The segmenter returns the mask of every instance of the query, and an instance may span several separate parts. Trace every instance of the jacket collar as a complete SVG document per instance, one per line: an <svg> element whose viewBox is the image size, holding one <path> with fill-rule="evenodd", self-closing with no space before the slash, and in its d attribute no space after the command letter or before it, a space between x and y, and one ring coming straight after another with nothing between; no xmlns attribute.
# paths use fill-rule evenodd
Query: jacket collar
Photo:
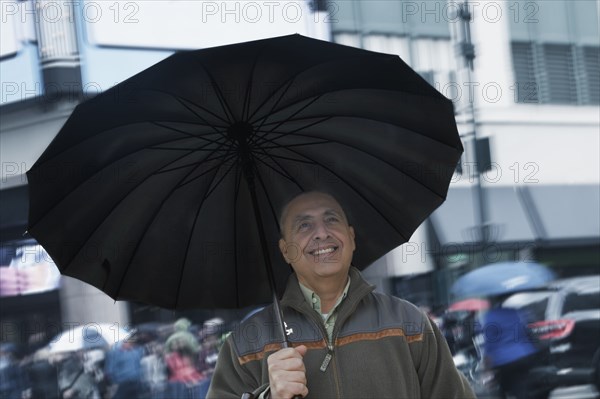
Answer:
<svg viewBox="0 0 600 399"><path fill-rule="evenodd" d="M349 270L351 281L347 296L342 304L343 307L353 306L357 303L365 296L375 289L375 287L367 282L362 276L359 270L352 265ZM295 273L292 273L288 279L286 289L281 301L282 307L290 307L298 310L307 309L312 309L311 305L307 303L300 288L298 279Z"/></svg>

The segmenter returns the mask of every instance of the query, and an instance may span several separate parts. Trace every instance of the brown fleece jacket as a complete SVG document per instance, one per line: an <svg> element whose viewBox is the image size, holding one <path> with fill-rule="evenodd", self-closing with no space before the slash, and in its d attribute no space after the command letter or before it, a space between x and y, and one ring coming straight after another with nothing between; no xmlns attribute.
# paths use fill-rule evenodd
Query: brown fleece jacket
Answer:
<svg viewBox="0 0 600 399"><path fill-rule="evenodd" d="M304 358L309 395L304 399L353 398L476 398L466 380L456 368L446 342L436 326L415 306L403 300L373 291L374 287L365 282L357 269L350 268L351 283L347 298L340 304L333 334L333 344L328 343L325 329L321 317L305 300L295 275L291 276L281 303L287 325L293 332L288 337L293 346L306 345L309 349ZM229 337L221 350L207 399L240 398L244 392L254 392L257 396L268 387L267 357L280 348L280 339L276 333L272 306L268 307L237 327ZM328 352L332 355L329 362L324 362Z"/></svg>

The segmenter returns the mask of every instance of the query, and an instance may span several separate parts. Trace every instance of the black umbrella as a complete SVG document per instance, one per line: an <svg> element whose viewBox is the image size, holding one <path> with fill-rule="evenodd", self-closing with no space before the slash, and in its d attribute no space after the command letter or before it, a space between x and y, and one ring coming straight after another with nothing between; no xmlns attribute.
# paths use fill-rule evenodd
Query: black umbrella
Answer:
<svg viewBox="0 0 600 399"><path fill-rule="evenodd" d="M140 301L168 308L235 308L268 302L272 286L281 292L290 270L277 252L279 207L291 196L305 190L324 189L342 201L356 230L355 266L363 268L407 240L423 220L444 201L450 179L462 150L454 119L452 103L435 90L397 56L372 52L295 35L176 54L78 106L65 125L28 173L30 196L29 232L48 252L62 272L98 287L113 298Z"/></svg>

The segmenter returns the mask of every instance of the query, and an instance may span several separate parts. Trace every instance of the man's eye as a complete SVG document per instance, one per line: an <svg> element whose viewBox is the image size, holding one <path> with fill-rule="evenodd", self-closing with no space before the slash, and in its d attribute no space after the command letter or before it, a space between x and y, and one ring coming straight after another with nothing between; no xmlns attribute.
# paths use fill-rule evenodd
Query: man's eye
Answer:
<svg viewBox="0 0 600 399"><path fill-rule="evenodd" d="M304 231L310 228L310 223L306 222L305 222L298 224L298 230L300 231Z"/></svg>
<svg viewBox="0 0 600 399"><path fill-rule="evenodd" d="M331 217L327 217L326 220L327 223L336 222L340 221L339 220L338 218L334 216L329 216Z"/></svg>

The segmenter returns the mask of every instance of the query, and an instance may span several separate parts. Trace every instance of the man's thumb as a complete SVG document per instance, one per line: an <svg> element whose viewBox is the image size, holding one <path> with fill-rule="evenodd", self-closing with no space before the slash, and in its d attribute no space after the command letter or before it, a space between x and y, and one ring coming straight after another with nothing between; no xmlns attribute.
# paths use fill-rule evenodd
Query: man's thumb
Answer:
<svg viewBox="0 0 600 399"><path fill-rule="evenodd" d="M294 348L297 350L304 358L304 356L308 349L305 345L300 345Z"/></svg>

